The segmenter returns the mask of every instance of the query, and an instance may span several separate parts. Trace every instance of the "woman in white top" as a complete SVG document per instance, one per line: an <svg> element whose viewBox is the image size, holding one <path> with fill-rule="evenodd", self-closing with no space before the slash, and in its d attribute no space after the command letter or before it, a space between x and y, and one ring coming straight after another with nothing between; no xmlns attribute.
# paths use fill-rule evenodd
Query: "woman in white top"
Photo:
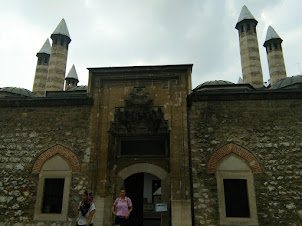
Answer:
<svg viewBox="0 0 302 226"><path fill-rule="evenodd" d="M93 226L93 221L95 210L95 206L93 202L93 196L91 192L85 191L82 196L82 203L81 201L78 207L79 215L77 221L77 225L80 226Z"/></svg>

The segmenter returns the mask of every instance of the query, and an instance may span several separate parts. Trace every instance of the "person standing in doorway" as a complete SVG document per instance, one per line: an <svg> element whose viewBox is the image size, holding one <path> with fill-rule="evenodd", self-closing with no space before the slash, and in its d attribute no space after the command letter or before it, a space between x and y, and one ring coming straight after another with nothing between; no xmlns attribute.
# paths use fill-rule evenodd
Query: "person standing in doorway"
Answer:
<svg viewBox="0 0 302 226"><path fill-rule="evenodd" d="M95 205L93 202L93 196L91 192L85 191L82 196L82 203L81 201L78 207L78 209L79 215L77 221L77 226L93 226L93 221L95 210L96 210Z"/></svg>
<svg viewBox="0 0 302 226"><path fill-rule="evenodd" d="M113 204L112 207L112 212L115 216L115 226L126 226L131 212L133 208L131 200L129 197L126 197L126 192L125 188L121 188L120 193L120 198L117 198Z"/></svg>

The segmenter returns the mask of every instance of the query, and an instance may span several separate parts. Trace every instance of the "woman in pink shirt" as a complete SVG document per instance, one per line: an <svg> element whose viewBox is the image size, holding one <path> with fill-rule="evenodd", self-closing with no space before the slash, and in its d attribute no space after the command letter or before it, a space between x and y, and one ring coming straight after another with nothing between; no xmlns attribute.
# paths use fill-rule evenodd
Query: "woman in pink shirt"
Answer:
<svg viewBox="0 0 302 226"><path fill-rule="evenodd" d="M130 198L126 197L126 192L125 188L121 188L120 193L121 197L116 199L112 207L112 212L115 216L115 226L126 226L129 216L133 208L132 203Z"/></svg>

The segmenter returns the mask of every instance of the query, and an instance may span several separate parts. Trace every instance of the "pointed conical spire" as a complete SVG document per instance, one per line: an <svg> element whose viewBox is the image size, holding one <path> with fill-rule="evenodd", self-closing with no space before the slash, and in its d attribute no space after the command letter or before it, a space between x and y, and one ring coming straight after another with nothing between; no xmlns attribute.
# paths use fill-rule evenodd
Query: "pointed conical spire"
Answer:
<svg viewBox="0 0 302 226"><path fill-rule="evenodd" d="M267 32L265 42L270 40L273 39L280 39L282 40L280 37L273 28L274 27L269 26L267 30Z"/></svg>
<svg viewBox="0 0 302 226"><path fill-rule="evenodd" d="M237 82L237 84L243 84L243 81L241 77L240 76Z"/></svg>
<svg viewBox="0 0 302 226"><path fill-rule="evenodd" d="M68 79L77 79L75 80L79 81L78 78L78 76L74 65L73 65L65 79L65 80Z"/></svg>
<svg viewBox="0 0 302 226"><path fill-rule="evenodd" d="M53 35L59 34L67 36L69 39L70 37L69 32L65 21L64 18L63 18L52 34Z"/></svg>
<svg viewBox="0 0 302 226"><path fill-rule="evenodd" d="M255 20L257 23L257 21L245 5L242 8L240 15L237 22L236 26L237 28L238 23L239 23L244 20Z"/></svg>
<svg viewBox="0 0 302 226"><path fill-rule="evenodd" d="M39 55L39 53L43 53L50 54L51 52L51 47L48 37L42 47L38 53Z"/></svg>

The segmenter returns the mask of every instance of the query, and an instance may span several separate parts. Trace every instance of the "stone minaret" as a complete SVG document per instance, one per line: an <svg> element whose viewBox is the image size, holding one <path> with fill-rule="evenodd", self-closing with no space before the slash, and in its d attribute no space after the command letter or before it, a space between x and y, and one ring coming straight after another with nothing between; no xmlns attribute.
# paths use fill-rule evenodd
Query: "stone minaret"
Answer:
<svg viewBox="0 0 302 226"><path fill-rule="evenodd" d="M33 87L32 91L38 95L39 96L44 96L45 90L46 81L48 72L49 62L50 55L51 51L51 48L50 43L48 37L44 44L40 50L36 55L38 58L36 67L36 71L34 81Z"/></svg>
<svg viewBox="0 0 302 226"><path fill-rule="evenodd" d="M48 91L62 91L64 87L64 82L65 76L66 66L68 51L68 47L71 40L66 24L64 19L63 18L57 27L51 35L52 43L50 60L47 78L46 86L45 90Z"/></svg>
<svg viewBox="0 0 302 226"><path fill-rule="evenodd" d="M237 23L235 28L239 31L240 48L241 62L243 79L243 83L250 83L253 87L258 88L263 86L263 77L260 58L259 51L257 36L256 27L258 22L249 11L246 6L243 6Z"/></svg>
<svg viewBox="0 0 302 226"><path fill-rule="evenodd" d="M286 78L287 77L286 72L281 44L283 40L281 39L274 29L270 26L269 25L267 32L266 38L263 46L266 48L267 56L269 67L270 79L271 85L273 85L282 79Z"/></svg>
<svg viewBox="0 0 302 226"><path fill-rule="evenodd" d="M65 79L66 80L65 85L65 90L67 90L73 87L76 87L79 81L78 78L76 70L74 65L73 65Z"/></svg>

